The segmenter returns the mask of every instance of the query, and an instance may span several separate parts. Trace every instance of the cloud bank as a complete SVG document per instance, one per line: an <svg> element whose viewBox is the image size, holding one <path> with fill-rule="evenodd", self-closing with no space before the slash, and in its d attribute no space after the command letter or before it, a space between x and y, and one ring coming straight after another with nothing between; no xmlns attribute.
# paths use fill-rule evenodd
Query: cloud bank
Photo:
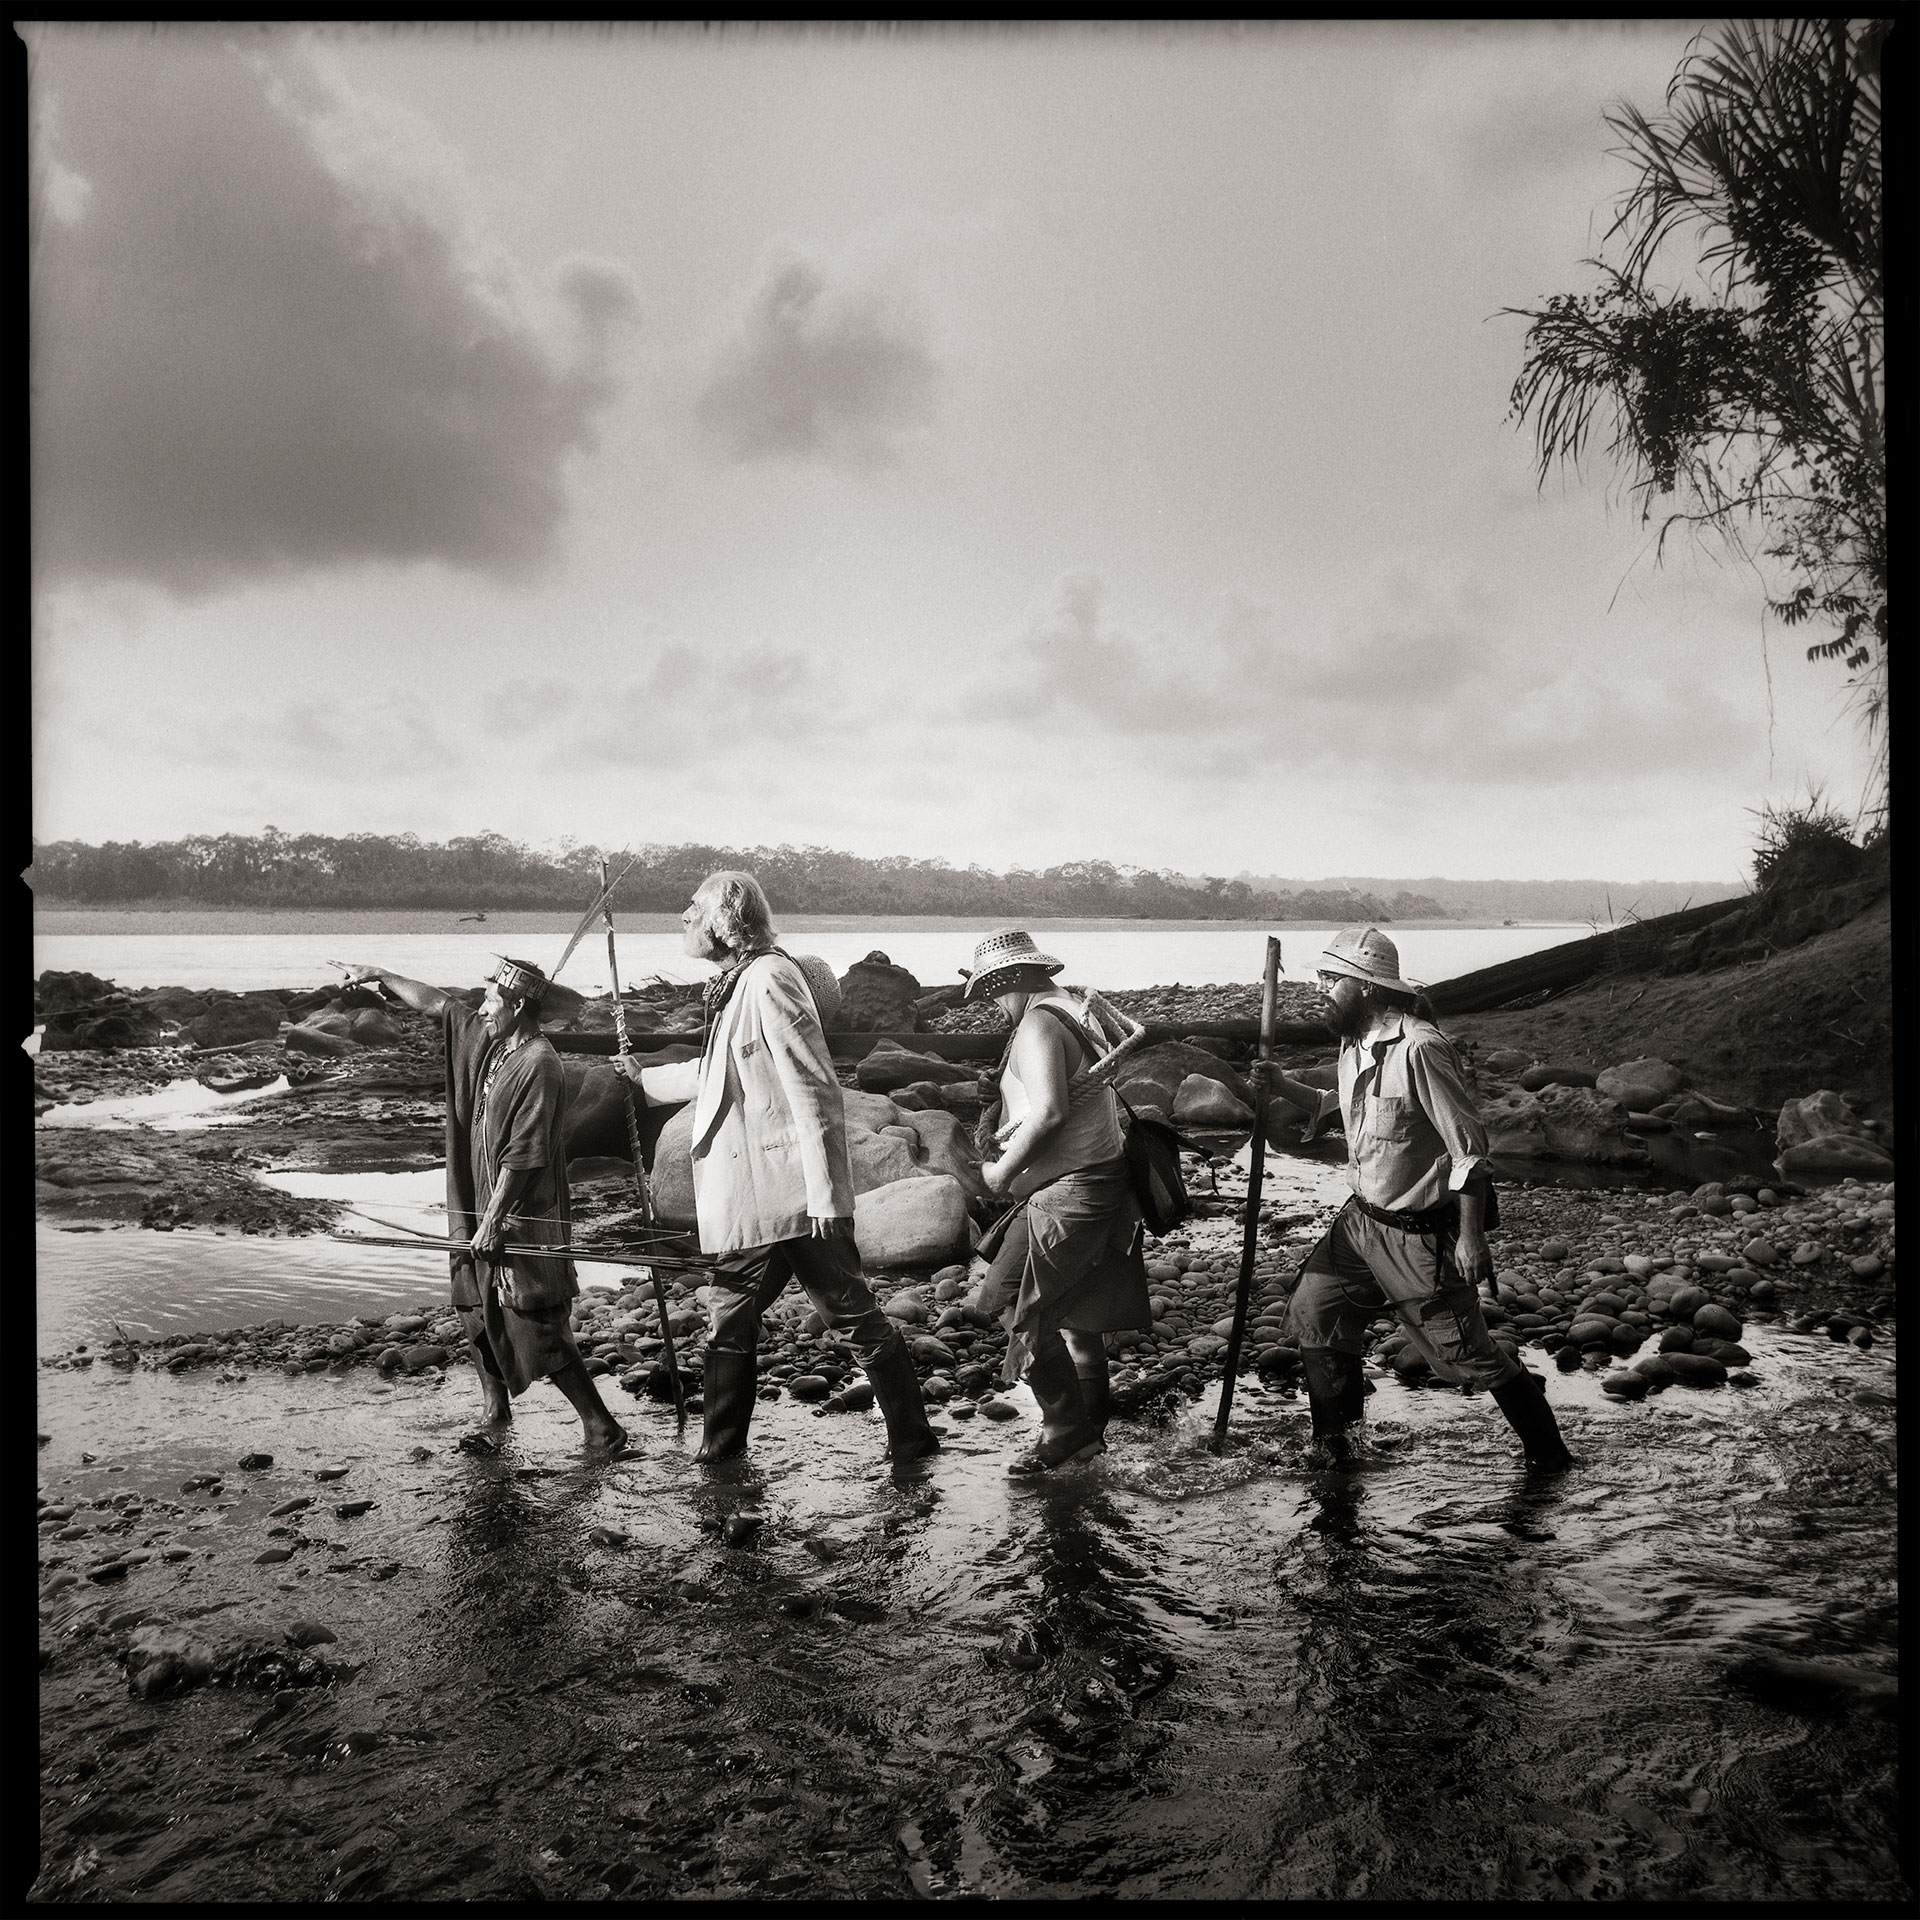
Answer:
<svg viewBox="0 0 1920 1920"><path fill-rule="evenodd" d="M457 173L420 123L343 94L291 43L208 31L52 31L35 35L32 341L35 564L48 579L127 579L195 593L244 578L336 563L433 560L493 574L519 573L552 555L567 510L566 471L617 390L617 349L637 302L625 270L605 261L571 260L540 288L490 249L462 214Z"/></svg>
<svg viewBox="0 0 1920 1920"><path fill-rule="evenodd" d="M698 405L698 419L714 441L736 460L783 457L870 468L895 462L930 421L942 373L924 314L899 274L882 266L843 261L823 262L787 246L772 253L721 348Z"/></svg>

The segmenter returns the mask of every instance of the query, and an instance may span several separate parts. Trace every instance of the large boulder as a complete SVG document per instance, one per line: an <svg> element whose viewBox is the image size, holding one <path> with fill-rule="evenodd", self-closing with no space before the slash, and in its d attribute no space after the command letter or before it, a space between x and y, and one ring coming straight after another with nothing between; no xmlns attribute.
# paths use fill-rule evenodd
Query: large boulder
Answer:
<svg viewBox="0 0 1920 1920"><path fill-rule="evenodd" d="M1837 1137L1869 1138L1867 1129L1844 1095L1824 1089L1802 1097L1786 1101L1781 1108L1776 1129L1776 1145L1783 1151L1815 1139Z"/></svg>
<svg viewBox="0 0 1920 1920"><path fill-rule="evenodd" d="M1680 1070L1664 1060L1648 1057L1607 1068L1596 1076L1595 1085L1600 1093L1617 1102L1629 1112L1647 1112L1680 1093L1686 1081Z"/></svg>
<svg viewBox="0 0 1920 1920"><path fill-rule="evenodd" d="M1199 1075L1222 1086L1251 1113L1253 1098L1252 1089L1242 1076L1213 1053L1176 1039L1148 1047L1127 1059L1116 1085L1131 1105L1151 1107L1170 1116L1182 1085L1190 1076Z"/></svg>
<svg viewBox="0 0 1920 1920"><path fill-rule="evenodd" d="M966 1194L957 1181L943 1176L916 1175L856 1196L855 1237L864 1263L871 1268L943 1263L967 1255L970 1241Z"/></svg>
<svg viewBox="0 0 1920 1920"><path fill-rule="evenodd" d="M971 1070L963 1065L889 1044L874 1047L857 1065L855 1075L859 1087L867 1092L885 1094L918 1082L950 1084L974 1079Z"/></svg>
<svg viewBox="0 0 1920 1920"><path fill-rule="evenodd" d="M112 982L83 971L50 970L40 973L35 985L35 1007L37 1016L43 1019L52 1013L95 1004L115 996L119 991Z"/></svg>
<svg viewBox="0 0 1920 1920"><path fill-rule="evenodd" d="M917 1170L919 1141L913 1129L905 1125L903 1121L876 1131L850 1124L847 1130L847 1142L855 1195L913 1177Z"/></svg>
<svg viewBox="0 0 1920 1920"><path fill-rule="evenodd" d="M397 1044L403 1038L401 1029L388 1010L375 1007L362 1007L351 1013L349 1030L350 1036L364 1046L385 1046Z"/></svg>
<svg viewBox="0 0 1920 1920"><path fill-rule="evenodd" d="M972 1199L985 1196L986 1189L981 1176L980 1159L969 1132L958 1116L946 1110L923 1110L901 1116L918 1140L918 1164L922 1170L955 1179Z"/></svg>
<svg viewBox="0 0 1920 1920"><path fill-rule="evenodd" d="M921 1020L915 1005L924 990L915 975L891 962L884 952L874 951L852 965L840 980L839 1030L851 1032L918 1032Z"/></svg>
<svg viewBox="0 0 1920 1920"><path fill-rule="evenodd" d="M842 1089L843 1108L850 1126L856 1124L875 1130L895 1124L903 1117L892 1101L883 1094L853 1089Z"/></svg>
<svg viewBox="0 0 1920 1920"><path fill-rule="evenodd" d="M1189 1073L1176 1090L1171 1115L1176 1124L1207 1128L1236 1129L1251 1127L1253 1110L1233 1095L1222 1083L1210 1076Z"/></svg>
<svg viewBox="0 0 1920 1920"><path fill-rule="evenodd" d="M1804 1141L1781 1152L1775 1161L1782 1174L1789 1177L1806 1174L1850 1174L1863 1179L1882 1181L1895 1178L1895 1162L1885 1150L1864 1136L1830 1135Z"/></svg>
<svg viewBox="0 0 1920 1920"><path fill-rule="evenodd" d="M153 1047L162 1044L167 1030L163 1022L150 1009L129 1001L125 1005L91 1013L56 1013L47 1020L40 1044L43 1052Z"/></svg>
<svg viewBox="0 0 1920 1920"><path fill-rule="evenodd" d="M856 1197L882 1188L932 1176L950 1182L963 1198L985 1192L972 1142L956 1117L943 1111L903 1113L878 1096L843 1090L851 1178ZM696 1223L691 1158L691 1105L676 1109L662 1124L659 1108L642 1117L643 1130L650 1123L658 1128L657 1143L652 1145L652 1190L656 1213L664 1224L688 1228ZM569 1158L581 1158L590 1153L626 1154L624 1114L615 1108L612 1118L621 1130L612 1146L587 1138L583 1129L578 1148L569 1132ZM613 1069L596 1061L597 1069L613 1081Z"/></svg>
<svg viewBox="0 0 1920 1920"><path fill-rule="evenodd" d="M236 1045L277 1037L284 1015L283 1006L277 997L253 995L224 997L185 1024L185 1034L200 1048Z"/></svg>
<svg viewBox="0 0 1920 1920"><path fill-rule="evenodd" d="M1644 1143L1626 1127L1627 1114L1619 1104L1594 1090L1555 1084L1533 1092L1517 1089L1481 1108L1489 1139L1489 1150L1495 1157L1518 1159L1555 1159L1601 1165L1640 1165L1648 1155Z"/></svg>
<svg viewBox="0 0 1920 1920"><path fill-rule="evenodd" d="M342 1057L359 1051L359 1045L347 1034L318 1023L327 1016L317 1016L312 1020L291 1026L284 1037L283 1045L288 1052L320 1057ZM331 1016L343 1023L345 1016Z"/></svg>
<svg viewBox="0 0 1920 1920"><path fill-rule="evenodd" d="M563 1123L564 1150L569 1161L595 1157L631 1158L624 1079L605 1057L569 1053L560 1055L567 1086L567 1107ZM643 1155L658 1160L658 1144L671 1115L684 1108L637 1104ZM676 1045L646 1053L647 1064L663 1065L699 1057L696 1046Z"/></svg>

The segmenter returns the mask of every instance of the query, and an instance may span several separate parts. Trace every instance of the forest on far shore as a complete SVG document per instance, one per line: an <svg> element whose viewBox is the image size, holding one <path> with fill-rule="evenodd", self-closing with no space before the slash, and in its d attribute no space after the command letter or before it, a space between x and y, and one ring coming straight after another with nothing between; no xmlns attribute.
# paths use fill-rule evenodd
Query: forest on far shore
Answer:
<svg viewBox="0 0 1920 1920"><path fill-rule="evenodd" d="M596 891L602 848L568 843L540 850L491 832L432 843L409 834L288 835L270 827L260 834L204 836L146 843L35 842L28 878L39 904L98 907L161 903L233 908L363 908L485 910L581 909ZM758 876L777 912L822 914L1380 921L1450 917L1446 908L1430 897L1399 889L1390 896L1336 885L1277 891L1234 879L1129 868L1095 860L1004 873L903 856L868 858L815 847L644 846L617 890L617 902L627 912L679 912L700 879L719 868L743 868Z"/></svg>

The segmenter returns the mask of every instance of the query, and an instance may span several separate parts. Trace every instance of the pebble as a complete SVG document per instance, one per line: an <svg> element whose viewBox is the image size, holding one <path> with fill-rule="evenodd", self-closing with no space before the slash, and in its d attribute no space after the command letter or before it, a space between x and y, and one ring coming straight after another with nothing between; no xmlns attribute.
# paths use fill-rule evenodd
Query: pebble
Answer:
<svg viewBox="0 0 1920 1920"><path fill-rule="evenodd" d="M991 1420L1004 1421L1017 1418L1019 1410L1006 1400L995 1398L982 1399L978 1404L977 1410L981 1415Z"/></svg>
<svg viewBox="0 0 1920 1920"><path fill-rule="evenodd" d="M320 1645L337 1643L338 1636L333 1630L321 1623L307 1620L298 1620L290 1623L285 1632L286 1639L295 1646L304 1649Z"/></svg>

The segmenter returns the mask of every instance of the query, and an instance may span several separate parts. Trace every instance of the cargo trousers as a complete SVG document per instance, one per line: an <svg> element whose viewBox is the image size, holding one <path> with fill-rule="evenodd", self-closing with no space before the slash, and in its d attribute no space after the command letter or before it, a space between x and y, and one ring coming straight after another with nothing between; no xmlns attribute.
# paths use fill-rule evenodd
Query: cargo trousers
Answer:
<svg viewBox="0 0 1920 1920"><path fill-rule="evenodd" d="M1474 1285L1460 1275L1453 1259L1453 1231L1417 1233L1382 1224L1350 1200L1304 1261L1290 1307L1293 1327L1301 1348L1329 1348L1355 1356L1365 1351L1370 1322L1389 1309L1403 1325L1412 1344L1441 1380L1491 1390L1521 1374L1521 1364L1491 1339Z"/></svg>

